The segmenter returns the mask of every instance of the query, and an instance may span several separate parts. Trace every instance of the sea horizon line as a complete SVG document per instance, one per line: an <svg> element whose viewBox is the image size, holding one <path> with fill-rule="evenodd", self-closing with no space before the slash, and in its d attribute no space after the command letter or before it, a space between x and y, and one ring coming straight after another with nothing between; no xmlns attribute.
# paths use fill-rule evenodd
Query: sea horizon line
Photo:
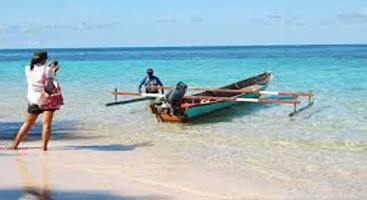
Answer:
<svg viewBox="0 0 367 200"><path fill-rule="evenodd" d="M110 49L177 49L194 48L198 49L203 48L236 48L267 47L327 47L334 46L338 47L349 46L367 46L367 43L349 43L342 44L344 43L336 44L321 44L323 43L317 44L270 44L248 45L188 45L156 46L108 46L104 47L102 46L80 47L52 47L18 48L0 48L0 51L20 51L43 50L87 50Z"/></svg>

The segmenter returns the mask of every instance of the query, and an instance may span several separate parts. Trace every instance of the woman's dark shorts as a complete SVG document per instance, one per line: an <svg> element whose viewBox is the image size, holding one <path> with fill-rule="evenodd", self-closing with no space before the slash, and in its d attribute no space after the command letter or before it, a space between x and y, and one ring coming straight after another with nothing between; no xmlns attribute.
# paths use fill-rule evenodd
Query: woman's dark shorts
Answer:
<svg viewBox="0 0 367 200"><path fill-rule="evenodd" d="M45 110L40 109L38 105L34 104L28 104L28 112L29 114L33 114L37 115L43 113L45 111L55 111L55 109L51 109Z"/></svg>

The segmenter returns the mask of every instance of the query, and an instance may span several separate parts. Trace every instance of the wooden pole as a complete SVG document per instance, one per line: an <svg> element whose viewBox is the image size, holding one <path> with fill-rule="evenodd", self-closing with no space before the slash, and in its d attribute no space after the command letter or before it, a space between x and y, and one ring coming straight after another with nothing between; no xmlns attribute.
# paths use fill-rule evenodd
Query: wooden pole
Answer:
<svg viewBox="0 0 367 200"><path fill-rule="evenodd" d="M164 94L150 93L145 93L129 92L111 92L112 95L119 95L134 96L150 97L160 98L165 96Z"/></svg>
<svg viewBox="0 0 367 200"><path fill-rule="evenodd" d="M307 93L303 92L278 92L262 91L257 91L253 93L256 93L268 95L272 95L287 96L304 96L311 97L313 96L312 92Z"/></svg>
<svg viewBox="0 0 367 200"><path fill-rule="evenodd" d="M117 94L115 94L115 101L116 103L118 99ZM115 92L117 93L118 90L116 86L115 88Z"/></svg>
<svg viewBox="0 0 367 200"><path fill-rule="evenodd" d="M289 100L271 99L252 98L241 98L223 97L219 97L201 96L185 96L184 99L204 100L225 101L232 101L245 102L264 103L276 103L293 104L297 104L300 103L296 100Z"/></svg>
<svg viewBox="0 0 367 200"><path fill-rule="evenodd" d="M222 97L202 96L185 96L182 98L189 100L203 100L222 101L232 101L245 102L264 103L276 103L293 104L297 104L300 102L296 100L288 100L270 99L250 98L240 98L226 97ZM112 94L117 95L125 95L134 96L153 97L160 98L165 96L162 94L150 93L146 93L126 92L112 92Z"/></svg>
<svg viewBox="0 0 367 200"><path fill-rule="evenodd" d="M243 93L253 93L265 95L270 95L289 96L303 96L312 97L313 95L313 93L311 91L307 93L308 92L288 92L284 91L280 92L266 91L253 91L256 90L252 88L246 89L223 89L217 88L219 89L203 88L197 87L193 87L191 88L187 88L187 90L194 90L215 92L222 93L234 93L238 94ZM150 88L161 89L174 89L171 87L152 87Z"/></svg>
<svg viewBox="0 0 367 200"><path fill-rule="evenodd" d="M312 94L312 95L308 96L309 104L311 104L312 100L313 94L311 90L310 89L309 93Z"/></svg>
<svg viewBox="0 0 367 200"><path fill-rule="evenodd" d="M112 95L120 95L135 96L143 96L140 94L145 94L143 93L129 92L111 92Z"/></svg>
<svg viewBox="0 0 367 200"><path fill-rule="evenodd" d="M294 113L298 112L297 111L297 104L296 103L292 104L294 105ZM295 99L297 102L297 97Z"/></svg>

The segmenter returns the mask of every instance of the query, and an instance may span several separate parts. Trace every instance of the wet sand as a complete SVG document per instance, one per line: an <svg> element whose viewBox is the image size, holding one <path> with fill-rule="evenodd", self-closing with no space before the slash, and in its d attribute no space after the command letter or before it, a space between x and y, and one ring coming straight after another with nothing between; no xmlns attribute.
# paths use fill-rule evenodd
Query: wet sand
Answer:
<svg viewBox="0 0 367 200"><path fill-rule="evenodd" d="M284 199L287 195L287 189L274 183L256 178L248 174L231 174L211 169L189 162L173 152L175 150L167 143L156 144L148 142L117 144L105 139L95 139L87 142L64 140L51 141L49 151L42 152L40 146L42 141L36 140L22 143L20 149L16 151L7 150L3 148L11 141L1 141L0 162L1 169L0 190L0 199L16 199L27 196L34 196L45 199L170 199Z"/></svg>

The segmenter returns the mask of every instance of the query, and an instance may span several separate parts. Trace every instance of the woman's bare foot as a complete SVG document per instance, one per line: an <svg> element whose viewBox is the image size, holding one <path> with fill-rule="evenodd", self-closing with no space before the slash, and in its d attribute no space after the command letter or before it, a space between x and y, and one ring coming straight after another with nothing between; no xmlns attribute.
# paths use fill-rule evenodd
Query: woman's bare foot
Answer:
<svg viewBox="0 0 367 200"><path fill-rule="evenodd" d="M0 149L9 150L18 150L18 148L13 145L12 146L2 147Z"/></svg>

